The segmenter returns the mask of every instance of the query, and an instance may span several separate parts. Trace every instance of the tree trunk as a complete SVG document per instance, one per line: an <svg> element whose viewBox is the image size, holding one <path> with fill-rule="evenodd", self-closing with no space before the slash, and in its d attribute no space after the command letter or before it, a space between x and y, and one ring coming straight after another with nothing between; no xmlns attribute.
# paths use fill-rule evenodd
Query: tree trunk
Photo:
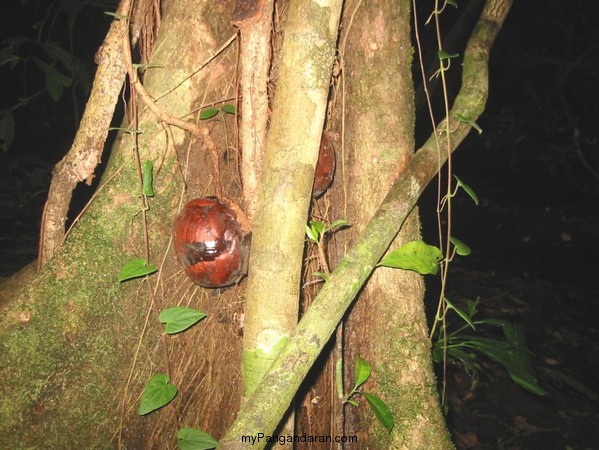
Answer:
<svg viewBox="0 0 599 450"><path fill-rule="evenodd" d="M0 448L105 448L114 443L130 448L151 448L159 440L173 442L177 421L202 425L217 437L226 429L239 402L241 342L239 335L240 298L238 289L215 295L192 284L179 267L169 246L172 222L183 200L214 193L214 176L206 143L218 142L217 150L221 161L221 181L230 198L240 194L234 181L237 170L233 157L221 159L235 150L228 148L226 132L233 129L232 119L201 122L201 129L208 133L202 142L179 129L158 122L155 115L138 100L139 155L142 161L153 160L155 197L148 199L147 224L151 262L161 269L158 277L118 284L117 277L122 266L129 258L145 256L142 194L135 157L135 134L119 134L97 194L52 261L4 306L0 327L3 359L1 391ZM144 84L162 110L175 117L193 121L200 106L233 97L235 46L220 47L237 35L229 20L232 3L188 0L163 3L163 19L150 62L155 66L146 70ZM208 313L208 323L186 334L185 339L172 338L169 342L169 364L165 363L165 354L159 338L162 332L156 316L150 310L188 304ZM139 397L148 379L157 371L167 371L170 365L171 380L182 392L173 406L141 419L136 413ZM123 127L136 128L131 109ZM212 414L215 403L222 409ZM189 396L199 390L200 396Z"/></svg>
<svg viewBox="0 0 599 450"><path fill-rule="evenodd" d="M411 1L381 0L367 3L352 1L345 3L346 24L352 16L352 25L345 27L342 41L347 44L342 50L346 91L340 94L345 100L345 124L343 142L352 144L344 146L344 165L338 174L343 182L336 185L332 210L333 218L346 218L353 225L339 234L335 251L340 260L349 243L359 236L393 184L405 169L414 151L414 91L409 62L412 51L410 33ZM353 368L358 355L370 362L373 368L371 379L363 388L365 392L374 393L385 401L396 418L392 435L381 425L362 398L359 409L346 404L346 434L359 436L359 442L367 442L375 448L393 448L416 449L450 448L451 444L440 409L432 363L423 301L424 289L422 277L415 272L382 268L374 272L352 308L345 325L344 358L346 392L355 382ZM404 224L391 249L420 238L418 215L415 209Z"/></svg>

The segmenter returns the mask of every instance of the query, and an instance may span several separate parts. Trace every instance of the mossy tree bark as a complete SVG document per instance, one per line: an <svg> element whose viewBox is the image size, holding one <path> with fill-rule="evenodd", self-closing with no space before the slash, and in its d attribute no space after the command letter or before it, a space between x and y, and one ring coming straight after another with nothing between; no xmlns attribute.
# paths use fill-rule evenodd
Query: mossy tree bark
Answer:
<svg viewBox="0 0 599 450"><path fill-rule="evenodd" d="M172 221L182 200L215 193L210 157L202 142L185 132L160 121L138 100L139 145L127 132L118 135L97 194L52 260L1 308L0 338L3 363L0 372L0 448L108 448L112 444L132 448L151 448L167 438L173 443L178 420L198 424L200 414L205 425L218 437L232 420L231 414L204 414L211 404L220 403L224 410L234 411L239 401L241 343L233 316L240 313L239 291L233 289L221 296L209 297L206 290L196 288L183 274L169 247ZM232 2L185 0L163 3L163 19L150 62L155 66L147 70L143 82L162 110L175 117L194 122L199 107L234 97L235 46L220 48L237 34L229 19ZM212 337L193 331L184 340L175 338L169 342L170 378L186 395L172 406L144 419L136 414L139 397L146 382L157 371L168 371L160 338L162 331L151 306L191 305L208 313ZM148 199L147 224L151 262L160 268L160 276L121 284L116 280L123 263L133 257L145 257L144 228L141 211L144 207L135 156L137 150L142 161L153 160L155 197ZM233 129L232 117L198 124L211 140L217 143L220 157L233 151L225 143L234 141L226 133ZM233 180L237 170L236 164L221 162L221 180L229 196L238 196ZM189 399L204 378L211 381L202 401ZM123 127L136 128L130 108ZM213 354L218 361L232 360L227 370L211 359Z"/></svg>

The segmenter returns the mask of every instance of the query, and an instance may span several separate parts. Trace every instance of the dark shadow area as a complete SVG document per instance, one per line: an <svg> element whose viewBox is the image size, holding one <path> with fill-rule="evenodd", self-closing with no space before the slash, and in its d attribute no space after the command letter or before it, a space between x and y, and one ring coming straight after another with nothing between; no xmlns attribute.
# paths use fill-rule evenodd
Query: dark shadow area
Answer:
<svg viewBox="0 0 599 450"><path fill-rule="evenodd" d="M481 202L477 207L462 190L453 200L452 234L472 247L472 255L454 258L447 287L447 298L466 311L468 300L478 302L478 319L502 319L519 326L533 355L533 365L539 385L547 392L545 396L534 395L513 382L504 367L475 352L481 370L476 384L460 364L447 366L448 422L458 449L599 449L599 346L598 339L599 289L595 283L596 252L599 247L599 90L597 86L599 31L594 24L599 8L595 2L516 2L491 54L490 95L487 109L479 121L483 134L472 133L453 158L454 173L475 190ZM438 243L435 210L437 184L430 186L420 205L426 241ZM439 293L438 281L428 278L427 306L433 314ZM474 335L493 338L501 337L495 327L478 327ZM448 315L451 330L465 324L456 314ZM444 374L440 366L437 374L441 380Z"/></svg>

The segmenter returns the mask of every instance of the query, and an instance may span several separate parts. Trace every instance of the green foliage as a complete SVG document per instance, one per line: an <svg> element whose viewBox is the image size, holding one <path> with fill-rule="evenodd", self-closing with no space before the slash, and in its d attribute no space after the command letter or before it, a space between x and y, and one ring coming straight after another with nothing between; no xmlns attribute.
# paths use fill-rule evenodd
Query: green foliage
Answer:
<svg viewBox="0 0 599 450"><path fill-rule="evenodd" d="M13 7L15 13L27 18L32 22L30 30L23 30L23 34L8 36L0 41L0 69L20 72L11 78L5 73L0 74L5 82L3 87L8 95L4 102L13 104L0 111L0 151L7 152L14 140L15 128L13 113L17 109L31 107L35 97L46 95L56 102L69 95L74 104L79 103L80 98L86 98L91 88L91 78L94 68L91 55L85 58L76 57L74 50L77 37L73 32L76 24L81 16L94 14L99 16L99 11L108 8L116 8L119 2L115 0L57 0L50 2L43 0L20 0L20 12L16 6L8 7L9 12ZM78 123L80 118L76 106L73 110L73 123ZM7 82L9 78L16 79L19 84Z"/></svg>
<svg viewBox="0 0 599 450"><path fill-rule="evenodd" d="M177 444L179 449L184 450L204 450L216 448L218 442L209 434L203 431L192 428L182 428L177 433Z"/></svg>
<svg viewBox="0 0 599 450"><path fill-rule="evenodd" d="M153 182L153 161L148 160L143 163L142 169L143 191L145 196L150 197L154 197Z"/></svg>
<svg viewBox="0 0 599 450"><path fill-rule="evenodd" d="M321 221L310 221L308 225L306 225L306 234L310 242L317 244L323 239L326 234L337 228L339 229L345 227L350 226L349 221L342 219L338 219L332 223L327 226Z"/></svg>
<svg viewBox="0 0 599 450"><path fill-rule="evenodd" d="M148 263L146 259L142 258L135 258L126 262L122 268L118 276L118 281L121 282L131 279L144 276L149 275L157 271L157 268L153 265Z"/></svg>
<svg viewBox="0 0 599 450"><path fill-rule="evenodd" d="M354 373L355 371L355 377L354 386L350 392L344 398L344 403L348 403L354 406L358 405L357 401L353 398L357 395L362 395L366 400L371 409L381 424L386 428L389 433L394 429L394 421L393 416L386 403L374 394L363 392L360 388L370 377L372 370L370 363L358 355L356 358ZM341 385L339 377L341 371L337 369L337 385Z"/></svg>
<svg viewBox="0 0 599 450"><path fill-rule="evenodd" d="M467 193L477 206L479 205L479 200L477 195L473 189L468 185L461 180L461 179L454 175L457 184L457 188L461 188Z"/></svg>
<svg viewBox="0 0 599 450"><path fill-rule="evenodd" d="M182 332L201 320L206 317L206 314L190 307L172 307L164 310L160 313L159 318L160 322L164 324L164 329L167 334L174 334Z"/></svg>
<svg viewBox="0 0 599 450"><path fill-rule="evenodd" d="M199 116L200 120L206 120L212 118L218 114L219 112L233 114L235 113L235 106L231 105L224 105L220 108L208 108L202 111Z"/></svg>
<svg viewBox="0 0 599 450"><path fill-rule="evenodd" d="M428 274L437 274L439 267L439 263L443 257L442 253L437 247L431 246L422 241L414 241L408 243L401 247L385 255L378 265L380 266L396 268L415 271L423 275Z"/></svg>
<svg viewBox="0 0 599 450"><path fill-rule="evenodd" d="M545 395L545 391L537 382L532 363L532 354L528 349L522 332L518 326L507 321L494 319L476 320L477 311L476 302L467 301L468 311L463 311L446 299L445 300L448 309L453 311L467 324L452 331L448 330L440 330L438 337L433 343L433 358L436 363L442 362L445 357L448 362L461 365L472 378L474 386L478 383L479 373L484 372L479 361L479 355L484 356L504 367L514 382L528 391L537 395ZM503 331L504 339L489 338L475 335L471 332L482 326L499 328Z"/></svg>
<svg viewBox="0 0 599 450"><path fill-rule="evenodd" d="M143 392L138 411L139 415L144 415L163 407L172 401L177 394L178 390L175 386L169 383L169 377L163 373L157 373L150 379Z"/></svg>
<svg viewBox="0 0 599 450"><path fill-rule="evenodd" d="M466 256L470 255L471 251L470 247L466 244L460 240L454 237L450 237L450 241L454 246L456 250L456 253L461 256Z"/></svg>

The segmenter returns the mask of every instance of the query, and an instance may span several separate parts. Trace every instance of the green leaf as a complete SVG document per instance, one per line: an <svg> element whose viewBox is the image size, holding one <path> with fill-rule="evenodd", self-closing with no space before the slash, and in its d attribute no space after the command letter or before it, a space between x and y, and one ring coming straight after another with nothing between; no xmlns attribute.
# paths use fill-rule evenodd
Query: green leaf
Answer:
<svg viewBox="0 0 599 450"><path fill-rule="evenodd" d="M145 415L166 405L172 401L177 394L178 390L175 386L169 383L169 377L163 373L156 373L150 380L146 386L142 395L138 412L141 415Z"/></svg>
<svg viewBox="0 0 599 450"><path fill-rule="evenodd" d="M46 87L50 96L54 101L58 101L62 95L63 89L70 86L72 82L72 78L68 77L60 72L54 67L37 58L33 58L35 63L44 74Z"/></svg>
<svg viewBox="0 0 599 450"><path fill-rule="evenodd" d="M362 358L358 355L356 358L355 367L355 389L356 389L367 381L370 376L371 372L371 366L368 361Z"/></svg>
<svg viewBox="0 0 599 450"><path fill-rule="evenodd" d="M442 50L441 49L438 53L438 58L442 61L447 59L451 59L459 57L459 53L455 53L451 54Z"/></svg>
<svg viewBox="0 0 599 450"><path fill-rule="evenodd" d="M455 237L451 237L450 242L455 246L457 254L461 256L467 256L471 254L471 250L469 246Z"/></svg>
<svg viewBox="0 0 599 450"><path fill-rule="evenodd" d="M361 393L366 399L371 409L374 413L377 418L381 423L387 429L389 433L393 430L394 426L394 420L391 412L388 407L381 399L376 396L372 394L365 393Z"/></svg>
<svg viewBox="0 0 599 450"><path fill-rule="evenodd" d="M458 5L456 1L454 0L445 0L445 3L455 7L456 8L458 8Z"/></svg>
<svg viewBox="0 0 599 450"><path fill-rule="evenodd" d="M221 111L225 113L234 114L235 112L235 106L233 105L226 104L221 107Z"/></svg>
<svg viewBox="0 0 599 450"><path fill-rule="evenodd" d="M219 111L218 109L214 108L209 108L207 109L202 111L199 116L200 120L204 120L209 119L217 115Z"/></svg>
<svg viewBox="0 0 599 450"><path fill-rule="evenodd" d="M325 227L324 231L325 233L331 230L336 227L345 227L350 225L348 220L343 219L339 219Z"/></svg>
<svg viewBox="0 0 599 450"><path fill-rule="evenodd" d="M511 352L513 356L513 367L507 368L511 378L517 384L531 392L537 395L546 395L544 389L537 383L536 376L533 366L531 352L528 350L525 338L521 328L506 321L502 326L506 338L511 347Z"/></svg>
<svg viewBox="0 0 599 450"><path fill-rule="evenodd" d="M142 170L143 190L144 194L148 197L154 197L153 184L153 162L149 160L146 160L143 165Z"/></svg>
<svg viewBox="0 0 599 450"><path fill-rule="evenodd" d="M159 321L165 324L164 329L167 334L175 334L185 330L193 325L202 319L206 317L206 314L190 307L172 307L163 310L159 315Z"/></svg>
<svg viewBox="0 0 599 450"><path fill-rule="evenodd" d="M154 265L148 264L146 259L142 258L136 258L126 262L122 268L118 276L118 281L122 282L130 279L148 275L153 273L157 271L157 269Z"/></svg>
<svg viewBox="0 0 599 450"><path fill-rule="evenodd" d="M322 235L324 231L324 226L323 222L319 221L310 221L306 228L306 233L310 241L317 243L319 242Z"/></svg>
<svg viewBox="0 0 599 450"><path fill-rule="evenodd" d="M454 305L446 298L444 298L444 300L448 308L456 312L474 331L476 328L472 320L472 318L470 314L465 312L458 307Z"/></svg>
<svg viewBox="0 0 599 450"><path fill-rule="evenodd" d="M308 225L306 225L306 234L309 240L315 243L318 243L318 236L314 230Z"/></svg>
<svg viewBox="0 0 599 450"><path fill-rule="evenodd" d="M461 180L461 179L454 175L455 178L457 183L457 186L462 188L472 199L477 206L479 205L479 200L476 194L472 188Z"/></svg>
<svg viewBox="0 0 599 450"><path fill-rule="evenodd" d="M210 434L200 430L192 428L182 428L177 433L177 445L180 450L204 450L216 448L218 441L213 438Z"/></svg>
<svg viewBox="0 0 599 450"><path fill-rule="evenodd" d="M437 247L429 245L422 241L413 241L389 253L382 259L378 265L381 266L411 270L415 271L423 275L428 274L435 274L438 272L439 262L443 257L442 253Z"/></svg>
<svg viewBox="0 0 599 450"><path fill-rule="evenodd" d="M355 400L351 399L347 399L346 402L355 407L359 406L358 402Z"/></svg>
<svg viewBox="0 0 599 450"><path fill-rule="evenodd" d="M510 342L509 332L504 327L504 333L509 342L489 338L477 337L471 337L461 344L471 348L483 354L492 360L502 365L507 371L514 382L525 389L537 395L545 395L543 388L537 383L532 363L532 359L530 354L524 346L518 344L515 340ZM507 328L514 329L510 324ZM521 335L518 339L524 339Z"/></svg>

